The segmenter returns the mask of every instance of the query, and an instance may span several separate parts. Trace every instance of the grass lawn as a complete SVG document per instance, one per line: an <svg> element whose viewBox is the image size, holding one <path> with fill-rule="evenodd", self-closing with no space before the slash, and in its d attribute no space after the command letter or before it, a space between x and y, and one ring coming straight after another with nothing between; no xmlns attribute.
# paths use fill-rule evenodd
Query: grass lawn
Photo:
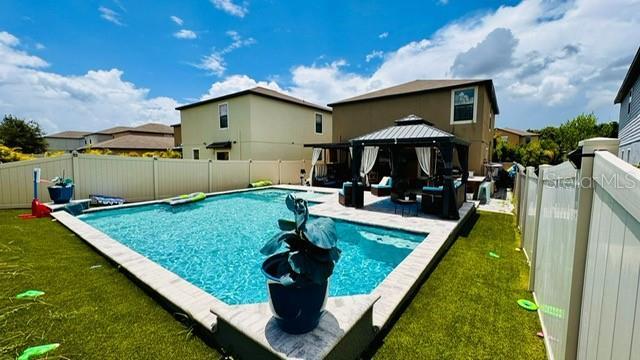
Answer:
<svg viewBox="0 0 640 360"><path fill-rule="evenodd" d="M375 355L377 359L540 359L546 358L543 340L535 334L541 330L536 313L521 309L516 302L520 298L532 299L532 295L527 291L528 279L528 268L524 254L515 250L519 243L513 216L479 212L479 218L468 235L460 236L421 288L414 299L389 333ZM498 259L488 256L491 250L499 255Z"/></svg>
<svg viewBox="0 0 640 360"><path fill-rule="evenodd" d="M25 347L50 343L61 343L60 347L50 354L49 358L96 359L122 359L133 358L156 359L205 359L220 358L219 354L198 337L192 334L191 328L178 321L124 275L64 227L48 219L20 220L15 216L25 211L0 211L0 359L14 359ZM41 290L47 293L36 301L14 299L15 295L27 289Z"/></svg>

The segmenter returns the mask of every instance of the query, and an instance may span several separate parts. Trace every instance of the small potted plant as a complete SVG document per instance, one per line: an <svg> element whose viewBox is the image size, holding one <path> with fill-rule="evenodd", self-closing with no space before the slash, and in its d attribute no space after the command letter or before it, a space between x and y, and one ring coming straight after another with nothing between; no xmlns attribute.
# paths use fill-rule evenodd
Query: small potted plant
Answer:
<svg viewBox="0 0 640 360"><path fill-rule="evenodd" d="M333 272L335 264L340 258L340 251L337 247L337 236L334 222L328 218L321 218L310 221L306 200L298 198L293 194L289 194L286 199L286 206L294 213L295 221L279 220L278 224L282 232L270 239L261 250L262 254L269 256L262 265L262 270L267 279L270 306L279 327L287 333L298 334L309 332L317 326L324 310L328 293L328 281ZM285 251L277 252L284 247Z"/></svg>
<svg viewBox="0 0 640 360"><path fill-rule="evenodd" d="M73 195L74 187L73 180L69 178L64 178L64 172L62 177L55 177L50 181L51 185L48 186L49 195L52 201L56 204L63 204L68 203L71 199Z"/></svg>

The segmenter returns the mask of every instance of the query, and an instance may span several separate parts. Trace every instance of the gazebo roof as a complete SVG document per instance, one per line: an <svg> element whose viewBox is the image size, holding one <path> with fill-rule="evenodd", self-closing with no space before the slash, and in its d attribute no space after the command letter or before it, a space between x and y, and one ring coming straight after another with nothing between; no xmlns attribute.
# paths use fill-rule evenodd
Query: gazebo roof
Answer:
<svg viewBox="0 0 640 360"><path fill-rule="evenodd" d="M351 142L363 145L384 145L399 144L414 145L439 143L448 142L468 145L468 143L452 134L435 127L423 119L415 115L410 115L401 119L395 120L395 125L352 139Z"/></svg>

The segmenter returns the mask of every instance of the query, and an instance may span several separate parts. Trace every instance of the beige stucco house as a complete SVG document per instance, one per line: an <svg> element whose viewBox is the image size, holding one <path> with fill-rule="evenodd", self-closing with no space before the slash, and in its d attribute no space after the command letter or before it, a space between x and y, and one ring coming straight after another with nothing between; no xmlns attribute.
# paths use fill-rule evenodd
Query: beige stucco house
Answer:
<svg viewBox="0 0 640 360"><path fill-rule="evenodd" d="M257 87L250 89L178 107L181 118L180 128L183 159L243 160L291 160L310 159L312 149L303 147L304 143L331 142L332 136L332 113L329 108L318 105L265 88Z"/></svg>
<svg viewBox="0 0 640 360"><path fill-rule="evenodd" d="M539 134L517 129L507 128L495 128L495 138L505 141L510 145L514 146L521 145L525 145L533 141L539 140Z"/></svg>
<svg viewBox="0 0 640 360"><path fill-rule="evenodd" d="M492 148L495 116L499 111L492 79L480 80L417 80L357 96L330 104L333 109L333 126L332 143L342 143L359 136L393 125L395 120L414 114L428 121L438 128L465 140L470 143L469 154L469 170L482 173L484 163L490 161Z"/></svg>

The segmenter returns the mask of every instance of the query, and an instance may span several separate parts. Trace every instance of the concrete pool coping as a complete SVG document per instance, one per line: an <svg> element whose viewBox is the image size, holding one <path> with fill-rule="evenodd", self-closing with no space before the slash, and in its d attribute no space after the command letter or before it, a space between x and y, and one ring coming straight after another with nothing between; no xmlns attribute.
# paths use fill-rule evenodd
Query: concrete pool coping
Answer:
<svg viewBox="0 0 640 360"><path fill-rule="evenodd" d="M338 189L317 188L294 185L278 185L262 188L234 190L207 194L208 197L242 192L275 189L322 192L327 195L314 197L310 215L322 216L369 225L422 233L428 241L423 241L367 296L358 295L330 298L327 310L331 313L341 314L335 325L342 329L342 337L334 337L324 345L326 352L316 349L307 353L328 358L331 351L342 351L338 345L348 334L351 328L362 329L361 320L370 317L372 329L381 330L391 325L394 317L398 315L426 276L446 250L450 242L454 240L460 227L475 211L475 204L467 202L460 208L460 221L444 220L428 216L406 217L398 215L365 210L383 199L365 192L365 209L346 208L338 204L337 197ZM59 211L51 214L55 219L75 233L99 252L120 266L163 298L181 310L202 326L216 335L219 316L235 330L245 334L252 342L256 342L263 348L268 348L271 344L265 342L259 331L265 332L269 328L263 325L271 318L270 313L264 311L264 304L229 305L154 262L66 212ZM163 200L150 201L89 209L86 213L162 203ZM334 306L337 298L351 298L354 313ZM256 316L244 318L235 315L239 308L253 311ZM291 355L272 348L274 357L287 357ZM291 342L304 347L299 336L289 336Z"/></svg>

